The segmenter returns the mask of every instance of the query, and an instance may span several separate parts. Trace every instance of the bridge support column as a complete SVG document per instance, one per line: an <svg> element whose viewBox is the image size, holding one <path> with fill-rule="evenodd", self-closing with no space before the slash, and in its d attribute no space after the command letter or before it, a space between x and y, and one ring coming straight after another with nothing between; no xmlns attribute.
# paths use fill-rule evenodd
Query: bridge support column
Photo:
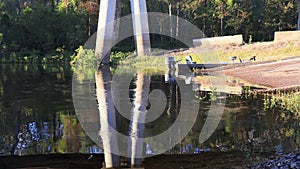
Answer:
<svg viewBox="0 0 300 169"><path fill-rule="evenodd" d="M115 39L114 36L115 31L113 22L115 18L117 0L102 0L100 4L100 8L98 22L97 34L95 52L96 57L99 58L99 64L101 63L105 64L109 64L110 56L110 50L112 46L113 40Z"/></svg>
<svg viewBox="0 0 300 169"><path fill-rule="evenodd" d="M151 49L149 32L148 19L146 3L146 0L131 0L131 9L133 21L133 28L135 37L136 47L136 52L138 56L150 55Z"/></svg>

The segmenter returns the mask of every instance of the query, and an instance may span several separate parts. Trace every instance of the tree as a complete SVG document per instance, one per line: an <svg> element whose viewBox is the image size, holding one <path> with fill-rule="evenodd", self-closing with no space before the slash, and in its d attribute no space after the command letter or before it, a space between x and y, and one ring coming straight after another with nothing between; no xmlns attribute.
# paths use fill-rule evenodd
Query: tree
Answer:
<svg viewBox="0 0 300 169"><path fill-rule="evenodd" d="M223 30L224 24L223 22L225 17L229 15L230 13L230 8L233 5L231 0L228 0L228 2L221 0L215 0L213 3L215 7L217 12L216 11L217 16L220 20L220 35L223 35ZM230 7L229 5L230 5L231 5Z"/></svg>

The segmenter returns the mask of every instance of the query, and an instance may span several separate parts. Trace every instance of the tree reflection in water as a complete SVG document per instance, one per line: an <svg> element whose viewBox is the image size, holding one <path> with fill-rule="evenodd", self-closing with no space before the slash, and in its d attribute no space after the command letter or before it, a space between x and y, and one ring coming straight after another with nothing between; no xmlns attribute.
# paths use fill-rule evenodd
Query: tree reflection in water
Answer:
<svg viewBox="0 0 300 169"><path fill-rule="evenodd" d="M84 133L76 117L74 112L70 88L71 72L69 67L61 67L57 65L48 66L46 65L0 65L0 120L0 155L30 155L56 153L72 153L83 152L88 141L82 139Z"/></svg>
<svg viewBox="0 0 300 169"><path fill-rule="evenodd" d="M82 110L75 114L73 106L76 100L72 100L71 89L71 72L69 68L50 67L44 66L41 75L36 66L16 65L0 65L0 142L0 156L13 154L30 155L37 155L53 153L102 153L97 145L102 144L102 140L99 136L100 126L100 121L98 109L95 98L95 83L88 79L83 81L77 88ZM201 97L197 120L189 133L180 143L167 152L168 154L199 153L209 151L213 152L239 150L250 157L254 155L261 155L274 152L293 152L300 144L299 130L300 132L299 118L295 118L294 113L275 107L268 109L264 109L264 96L249 97L227 94L225 109L222 119L218 127L211 137L203 144L199 144L198 139L204 123L208 117L207 112L211 105L208 92L202 91L194 94L208 97ZM149 122L149 115L154 103L150 101L151 105L147 113L143 134L143 139L155 135L168 129L174 122L181 105L179 86L174 83L165 82L163 73L151 74L150 91L150 100L153 90L158 89L164 92L167 99L165 110L155 121ZM134 117L133 106L128 119L121 116L119 112L111 107L107 111L114 112L116 117L113 121L117 131L128 136L130 131L130 119ZM99 77L102 87L102 97L108 97L110 86L111 77L109 67L101 69ZM131 84L126 84L129 91L123 91L131 100L130 105L134 104L134 97L137 93L137 85L139 77L143 77L143 84L150 76L137 74L133 79ZM156 154L163 153L157 142L150 142L135 150L144 153L145 148L148 154ZM134 151L128 142L131 140L126 140L126 152ZM128 73L119 73L119 77L128 78ZM80 93L88 93L91 100ZM192 91L192 84L187 85ZM121 143L114 144L112 139L113 147ZM25 147L18 150L18 142L20 147ZM82 77L76 74L74 78ZM113 88L113 92L122 92L118 91ZM109 100L102 100L110 104ZM171 134L177 135L180 131ZM90 77L95 77L94 72ZM194 98L199 100L200 96Z"/></svg>

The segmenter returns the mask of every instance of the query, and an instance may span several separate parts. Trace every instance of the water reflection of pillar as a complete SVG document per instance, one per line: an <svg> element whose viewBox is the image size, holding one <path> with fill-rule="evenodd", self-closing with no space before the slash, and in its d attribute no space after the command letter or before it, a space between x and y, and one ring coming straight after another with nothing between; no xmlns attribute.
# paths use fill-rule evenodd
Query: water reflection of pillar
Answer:
<svg viewBox="0 0 300 169"><path fill-rule="evenodd" d="M167 112L170 117L172 117L176 118L177 113L179 109L179 105L178 94L179 96L178 85L175 83L177 82L174 82L170 84L169 93L168 108Z"/></svg>
<svg viewBox="0 0 300 169"><path fill-rule="evenodd" d="M130 165L133 167L137 167L142 165L142 159L136 157L141 157L144 149L143 142L144 123L145 121L147 110L150 86L150 76L145 76L143 72L138 72L137 76L136 85L136 91L134 97L133 106L132 111L130 128L129 135L131 136L129 140L129 147L128 152L131 157L130 161Z"/></svg>
<svg viewBox="0 0 300 169"><path fill-rule="evenodd" d="M180 96L181 98L180 93L180 89L178 85L177 84L175 89L176 91L176 108L177 112L179 112L180 106L180 98L181 100Z"/></svg>
<svg viewBox="0 0 300 169"><path fill-rule="evenodd" d="M114 152L118 152L119 148L118 147L117 137L111 130L111 128L116 128L116 114L114 106L113 101L111 90L111 83L108 83L111 81L111 77L110 70L108 66L102 66L104 67L100 67L98 72L97 72L95 80L96 80L96 94L98 103L98 107L100 118L100 135L103 141L104 154L105 158L106 168L119 167L120 165L120 161L118 156L111 153Z"/></svg>

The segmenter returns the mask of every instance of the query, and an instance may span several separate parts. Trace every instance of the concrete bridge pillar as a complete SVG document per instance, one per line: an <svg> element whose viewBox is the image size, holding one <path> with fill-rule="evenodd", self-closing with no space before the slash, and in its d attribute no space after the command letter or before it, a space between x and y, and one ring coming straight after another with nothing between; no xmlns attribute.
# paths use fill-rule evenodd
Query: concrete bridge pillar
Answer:
<svg viewBox="0 0 300 169"><path fill-rule="evenodd" d="M116 13L116 7L119 0L102 0L100 6L100 10L99 14L97 34L95 52L96 55L99 59L99 63L105 64L109 64L110 56L110 50L112 46L113 41L115 40L118 33L116 27L113 23L115 19ZM151 50L148 21L146 2L146 0L131 0L131 8L133 23L133 29L134 31L137 55L139 56L150 55Z"/></svg>
<svg viewBox="0 0 300 169"><path fill-rule="evenodd" d="M116 9L116 5L117 1L115 0L101 0L100 7L98 22L98 23L95 52L96 57L99 58L99 64L101 63L105 64L109 64L110 56L110 50L112 46L112 43L114 39L114 35L115 31L113 22L115 18Z"/></svg>
<svg viewBox="0 0 300 169"><path fill-rule="evenodd" d="M148 20L146 2L146 0L131 0L131 8L133 23L133 27L135 38L136 48L136 52L138 56L150 55L151 50L149 49L151 48L150 41L149 31Z"/></svg>

